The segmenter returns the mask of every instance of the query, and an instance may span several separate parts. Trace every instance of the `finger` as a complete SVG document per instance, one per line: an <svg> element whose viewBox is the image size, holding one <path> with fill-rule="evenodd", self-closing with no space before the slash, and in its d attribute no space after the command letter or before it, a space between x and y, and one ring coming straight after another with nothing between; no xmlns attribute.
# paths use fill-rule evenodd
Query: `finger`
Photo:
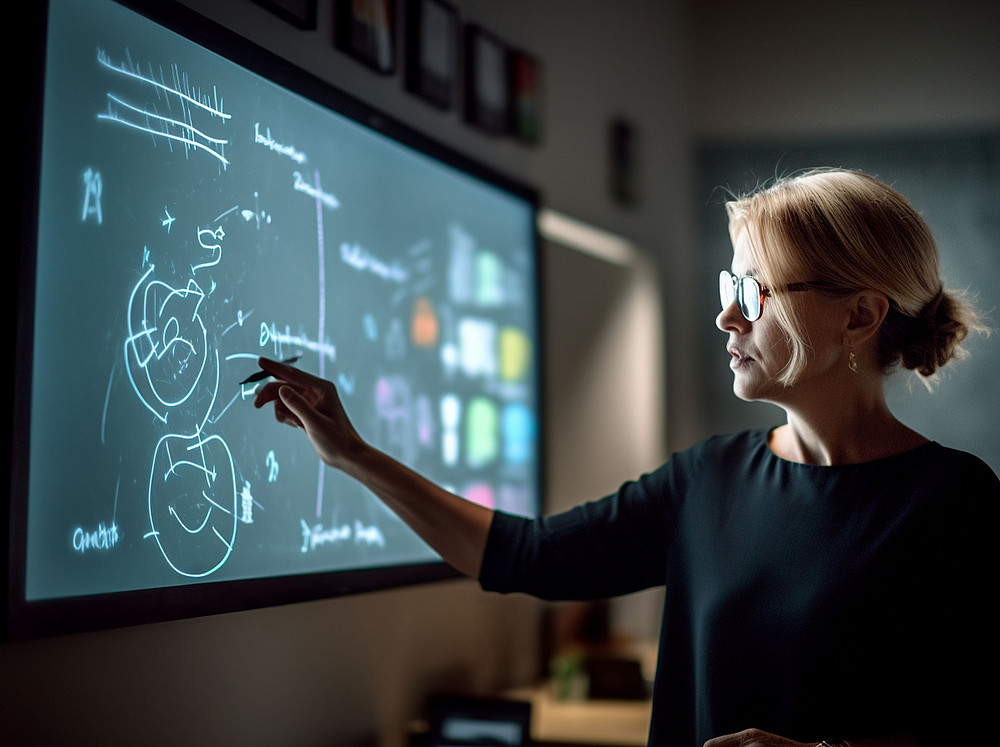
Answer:
<svg viewBox="0 0 1000 747"><path fill-rule="evenodd" d="M305 429L301 421L280 399L276 399L274 409L275 418L280 423L293 427Z"/></svg>
<svg viewBox="0 0 1000 747"><path fill-rule="evenodd" d="M310 426L315 424L318 418L320 417L313 407L291 386L283 385L279 389L280 402L298 422L302 427L308 430Z"/></svg>
<svg viewBox="0 0 1000 747"><path fill-rule="evenodd" d="M291 383L304 386L315 386L325 384L325 380L320 378L287 364L263 357L259 357L258 362L260 368L278 378Z"/></svg>
<svg viewBox="0 0 1000 747"><path fill-rule="evenodd" d="M283 383L279 382L270 382L257 390L253 403L256 408L260 408L271 402L279 399L278 392Z"/></svg>
<svg viewBox="0 0 1000 747"><path fill-rule="evenodd" d="M703 747L733 747L742 743L743 732L735 734L723 735L710 739L704 743Z"/></svg>

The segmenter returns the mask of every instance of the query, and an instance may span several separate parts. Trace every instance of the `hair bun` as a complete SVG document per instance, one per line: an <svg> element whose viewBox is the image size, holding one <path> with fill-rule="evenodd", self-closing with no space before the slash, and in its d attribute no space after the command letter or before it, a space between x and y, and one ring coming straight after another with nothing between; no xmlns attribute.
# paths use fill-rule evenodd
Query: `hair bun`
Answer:
<svg viewBox="0 0 1000 747"><path fill-rule="evenodd" d="M901 353L901 362L904 367L916 371L924 377L931 377L938 368L960 353L960 345L970 330L962 320L965 315L963 303L941 288L935 296L925 304L919 315L910 319L909 329L904 337Z"/></svg>

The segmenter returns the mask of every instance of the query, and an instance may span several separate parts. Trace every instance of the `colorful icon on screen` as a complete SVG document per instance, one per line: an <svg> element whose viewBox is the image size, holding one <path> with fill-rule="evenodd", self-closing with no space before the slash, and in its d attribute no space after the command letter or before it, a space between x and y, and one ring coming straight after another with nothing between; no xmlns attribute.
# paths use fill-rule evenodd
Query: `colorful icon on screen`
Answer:
<svg viewBox="0 0 1000 747"><path fill-rule="evenodd" d="M509 382L523 381L527 376L530 369L532 352L529 338L522 330L514 327L505 327L501 330L499 345L500 373L502 379Z"/></svg>
<svg viewBox="0 0 1000 747"><path fill-rule="evenodd" d="M411 327L411 336L413 343L416 347L432 347L437 343L439 334L439 326L437 318L430 300L425 297L420 297L415 302Z"/></svg>
<svg viewBox="0 0 1000 747"><path fill-rule="evenodd" d="M475 269L476 275L475 301L479 306L492 307L500 306L504 301L504 291L505 279L504 268L501 258L495 253L488 250L481 250L477 252Z"/></svg>
<svg viewBox="0 0 1000 747"><path fill-rule="evenodd" d="M435 436L435 422L433 414L433 407L429 398L425 395L419 395L415 401L415 413L417 438L418 442L422 448L432 448Z"/></svg>
<svg viewBox="0 0 1000 747"><path fill-rule="evenodd" d="M495 322L487 319L468 317L461 320L458 325L459 353L462 370L469 376L495 376L497 369L497 331Z"/></svg>
<svg viewBox="0 0 1000 747"><path fill-rule="evenodd" d="M460 304L471 303L473 299L475 266L474 260L475 250L475 239L460 226L456 224L449 227L449 251L448 284L451 300Z"/></svg>
<svg viewBox="0 0 1000 747"><path fill-rule="evenodd" d="M467 465L473 468L480 468L494 461L499 455L499 413L496 404L486 397L474 397L466 406L465 431L465 457Z"/></svg>
<svg viewBox="0 0 1000 747"><path fill-rule="evenodd" d="M526 405L519 403L506 405L503 411L503 420L502 424L504 448L504 458L508 463L520 465L528 463L532 455L535 432L535 426L533 414Z"/></svg>
<svg viewBox="0 0 1000 747"><path fill-rule="evenodd" d="M445 465L453 466L458 462L460 449L459 429L461 416L461 400L455 394L446 394L440 400L440 420L442 432L441 439L442 459Z"/></svg>
<svg viewBox="0 0 1000 747"><path fill-rule="evenodd" d="M468 500L485 507L490 508L496 508L496 499L494 490L492 486L486 483L475 483L467 486L463 491L463 496Z"/></svg>

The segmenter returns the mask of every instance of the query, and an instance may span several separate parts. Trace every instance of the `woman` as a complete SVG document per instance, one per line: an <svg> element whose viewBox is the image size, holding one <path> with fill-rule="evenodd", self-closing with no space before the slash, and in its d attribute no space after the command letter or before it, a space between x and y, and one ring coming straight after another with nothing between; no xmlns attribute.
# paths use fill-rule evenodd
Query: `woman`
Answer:
<svg viewBox="0 0 1000 747"><path fill-rule="evenodd" d="M332 384L267 360L260 365L279 379L260 390L257 407L273 402L278 421L304 428L322 459L365 483L459 570L480 579L484 588L565 599L604 598L658 585L667 587L649 743L671 747L745 745L960 745L988 740L986 680L995 670L997 648L978 600L996 591L998 575L988 539L996 522L1000 482L982 460L929 441L897 420L886 406L881 381L899 363L927 379L958 353L965 334L981 326L970 308L940 285L936 247L923 220L899 194L875 179L853 172L816 170L728 204L734 251L732 270L719 276L723 309L716 323L727 334L735 392L741 399L771 401L785 410L788 421L781 427L707 439L604 499L535 521L488 510L449 494L365 443L346 417Z"/></svg>

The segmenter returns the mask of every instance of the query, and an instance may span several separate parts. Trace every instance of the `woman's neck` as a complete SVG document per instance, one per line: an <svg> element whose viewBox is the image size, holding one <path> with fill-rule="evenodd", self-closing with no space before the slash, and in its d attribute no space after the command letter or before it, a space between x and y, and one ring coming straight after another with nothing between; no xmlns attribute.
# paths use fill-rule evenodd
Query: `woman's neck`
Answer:
<svg viewBox="0 0 1000 747"><path fill-rule="evenodd" d="M856 396L843 398L826 397L810 407L785 407L788 422L771 433L769 446L776 455L791 461L825 466L863 463L899 454L926 443L928 439L899 422L889 410L879 385L877 392L871 391L865 396L855 392Z"/></svg>

